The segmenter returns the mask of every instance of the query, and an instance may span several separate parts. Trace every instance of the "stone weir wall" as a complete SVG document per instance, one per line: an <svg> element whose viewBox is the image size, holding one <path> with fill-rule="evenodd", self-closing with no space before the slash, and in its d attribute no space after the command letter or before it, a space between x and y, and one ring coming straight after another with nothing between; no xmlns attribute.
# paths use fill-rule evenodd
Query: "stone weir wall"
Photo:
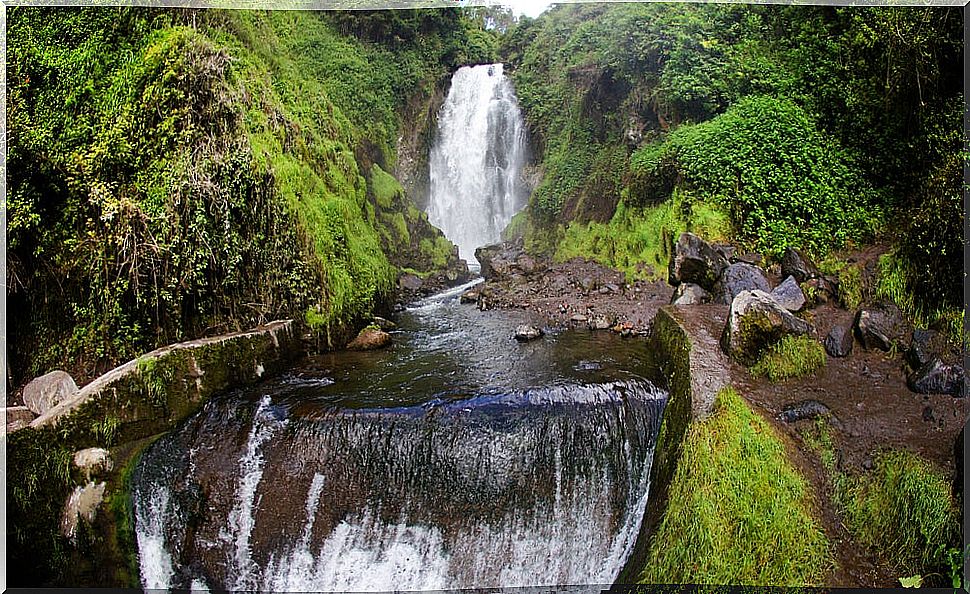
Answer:
<svg viewBox="0 0 970 594"><path fill-rule="evenodd" d="M636 549L618 578L617 584L635 583L645 563L652 537L666 510L670 485L679 461L682 442L690 424L706 418L712 413L716 393L731 383L730 364L719 346L719 337L713 336L703 326L691 323L683 315L685 309L674 305L662 306L654 318L650 343L662 377L668 381L669 394L657 440L651 470L648 506L641 527ZM726 314L727 307L712 305L694 305L692 309L704 309L706 314L722 316Z"/></svg>
<svg viewBox="0 0 970 594"><path fill-rule="evenodd" d="M47 586L138 587L138 570L128 480L140 452L156 438L196 411L211 396L279 373L304 352L293 320L285 320L237 333L166 346L121 365L86 386L27 425L6 435L8 583L11 587Z"/></svg>

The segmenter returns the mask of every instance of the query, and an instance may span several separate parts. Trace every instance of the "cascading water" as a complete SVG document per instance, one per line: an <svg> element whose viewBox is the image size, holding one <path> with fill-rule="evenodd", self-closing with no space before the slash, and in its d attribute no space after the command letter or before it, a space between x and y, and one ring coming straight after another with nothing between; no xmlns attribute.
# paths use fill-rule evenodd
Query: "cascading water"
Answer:
<svg viewBox="0 0 970 594"><path fill-rule="evenodd" d="M521 178L522 167L526 157L526 144L523 120L511 83L504 75L502 63L459 68L453 76L450 90L438 116L438 133L430 155L430 197L428 205L429 220L459 247L460 255L473 267L478 266L473 254L476 248L496 242L516 211L524 205L526 195Z"/></svg>

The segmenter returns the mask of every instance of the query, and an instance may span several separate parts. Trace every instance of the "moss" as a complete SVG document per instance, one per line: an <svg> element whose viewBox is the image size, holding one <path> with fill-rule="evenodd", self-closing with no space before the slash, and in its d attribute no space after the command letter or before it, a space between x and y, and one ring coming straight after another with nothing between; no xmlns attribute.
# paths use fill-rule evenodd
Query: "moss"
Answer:
<svg viewBox="0 0 970 594"><path fill-rule="evenodd" d="M398 181L392 176L382 170L379 166L375 164L371 168L369 176L370 186L379 207L383 209L390 209L396 199L403 191Z"/></svg>
<svg viewBox="0 0 970 594"><path fill-rule="evenodd" d="M812 373L826 364L826 354L822 344L808 336L796 336L790 335L784 337L778 342L770 346L763 354L761 358L751 369L752 374L765 377L774 382L786 379L803 377Z"/></svg>
<svg viewBox="0 0 970 594"><path fill-rule="evenodd" d="M828 541L812 515L808 489L804 480L786 459L784 447L769 425L751 410L733 389L727 388L718 394L713 415L704 421L696 422L688 429L673 482L665 515L652 541L647 562L641 577L643 583L673 583L802 586L821 585L825 573L833 564Z"/></svg>

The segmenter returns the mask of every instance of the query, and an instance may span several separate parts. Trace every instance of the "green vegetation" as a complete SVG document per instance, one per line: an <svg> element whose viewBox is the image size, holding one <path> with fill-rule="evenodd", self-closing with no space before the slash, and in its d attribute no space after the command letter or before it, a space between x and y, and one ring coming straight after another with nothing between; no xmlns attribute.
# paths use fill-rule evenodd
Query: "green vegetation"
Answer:
<svg viewBox="0 0 970 594"><path fill-rule="evenodd" d="M15 383L59 366L82 380L162 344L314 311L314 326L335 344L391 295L397 268L411 266L427 272L454 262L451 252L391 176L405 112L416 99L425 101L458 63L493 58L495 35L453 10L333 13L218 11L111 8L56 9L21 7L8 14L8 121L9 137L8 265L10 307L25 314L11 320L12 368Z"/></svg>
<svg viewBox="0 0 970 594"><path fill-rule="evenodd" d="M799 378L811 374L826 364L826 354L822 345L816 340L808 336L798 336L788 335L768 348L763 354L761 358L751 369L753 375L766 377L773 382L794 378Z"/></svg>
<svg viewBox="0 0 970 594"><path fill-rule="evenodd" d="M730 222L720 210L705 203L692 200L686 193L678 192L671 200L656 206L628 207L621 201L609 223L570 223L556 251L555 258L561 261L576 257L584 257L625 272L629 280L640 278L664 278L674 242L682 231L691 231L709 240L727 240L731 234Z"/></svg>
<svg viewBox="0 0 970 594"><path fill-rule="evenodd" d="M966 345L967 341L965 332L962 307L953 302L937 300L925 300L918 297L916 286L918 277L917 266L896 252L891 252L880 256L878 279L875 290L876 296L889 299L896 303L904 314L918 327L928 328L932 327L942 331L954 345Z"/></svg>
<svg viewBox="0 0 970 594"><path fill-rule="evenodd" d="M806 445L818 454L831 484L831 496L846 526L859 542L871 548L902 575L913 576L929 585L960 587L962 579L962 559L960 551L959 509L952 496L950 482L941 471L925 460L910 452L898 450L886 450L876 454L873 469L858 476L852 476L839 469L835 444L827 421L819 418L812 428L801 433Z"/></svg>
<svg viewBox="0 0 970 594"><path fill-rule="evenodd" d="M668 507L653 539L641 580L645 583L674 583L802 586L820 585L824 574L832 565L828 542L810 511L811 503L805 482L786 459L784 447L767 423L752 411L732 388L718 393L713 416L691 425L685 438L676 472L670 487Z"/></svg>

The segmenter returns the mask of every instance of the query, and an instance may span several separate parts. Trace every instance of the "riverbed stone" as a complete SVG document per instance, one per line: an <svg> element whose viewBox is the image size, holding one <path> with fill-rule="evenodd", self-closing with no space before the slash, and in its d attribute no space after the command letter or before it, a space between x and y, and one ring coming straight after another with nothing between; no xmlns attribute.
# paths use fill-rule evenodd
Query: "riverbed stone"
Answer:
<svg viewBox="0 0 970 594"><path fill-rule="evenodd" d="M671 299L671 304L679 306L692 305L710 302L710 294L699 285L692 283L681 283L675 290Z"/></svg>
<svg viewBox="0 0 970 594"><path fill-rule="evenodd" d="M711 291L717 280L728 266L728 260L707 242L692 233L685 232L681 234L674 248L672 257L668 267L668 282L672 285L678 285L685 282L699 285L707 291Z"/></svg>
<svg viewBox="0 0 970 594"><path fill-rule="evenodd" d="M590 317L587 323L588 328L591 330L605 330L609 329L612 325L609 319L604 315L595 315Z"/></svg>
<svg viewBox="0 0 970 594"><path fill-rule="evenodd" d="M949 365L942 362L939 358L934 356L931 360L908 376L907 383L911 390L920 394L942 394L954 396L964 396L965 374L964 369L958 365Z"/></svg>
<svg viewBox="0 0 970 594"><path fill-rule="evenodd" d="M515 331L514 336L515 340L521 342L525 342L537 339L544 335L544 333L542 329L532 325L523 324L518 326Z"/></svg>
<svg viewBox="0 0 970 594"><path fill-rule="evenodd" d="M740 292L733 301L721 339L721 345L724 351L738 362L749 366L757 362L764 350L787 335L803 335L812 331L812 327L806 322L796 317L783 307L768 293L760 290Z"/></svg>
<svg viewBox="0 0 970 594"><path fill-rule="evenodd" d="M35 414L42 415L61 402L70 398L78 393L78 387L72 377L66 371L55 370L33 380L24 387L22 396L25 405Z"/></svg>
<svg viewBox="0 0 970 594"><path fill-rule="evenodd" d="M771 289L767 279L760 268L744 262L737 262L728 266L717 281L712 291L713 297L712 302L727 305L731 304L736 296L743 291L758 290L768 293Z"/></svg>
<svg viewBox="0 0 970 594"><path fill-rule="evenodd" d="M793 276L788 276L785 280L772 290L771 294L777 302L790 311L795 312L799 311L805 306L806 302L805 296L796 280Z"/></svg>
<svg viewBox="0 0 970 594"><path fill-rule="evenodd" d="M854 331L866 350L878 349L884 351L889 351L895 345L901 342L905 334L905 324L902 314L897 306L889 301L858 310L854 322Z"/></svg>
<svg viewBox="0 0 970 594"><path fill-rule="evenodd" d="M835 325L830 331L823 342L824 347L827 353L832 357L839 358L848 356L851 352L853 344L853 335L851 330L839 325Z"/></svg>
<svg viewBox="0 0 970 594"><path fill-rule="evenodd" d="M781 259L781 271L782 277L794 276L797 283L802 283L814 278L818 278L822 276L819 270L809 257L799 250L795 248L790 247L785 250Z"/></svg>
<svg viewBox="0 0 970 594"><path fill-rule="evenodd" d="M62 514L61 525L61 534L72 541L76 539L78 525L83 521L89 524L94 522L98 510L104 499L106 483L89 481L86 485L76 487L65 503Z"/></svg>
<svg viewBox="0 0 970 594"><path fill-rule="evenodd" d="M380 349L386 347L391 343L391 335L379 329L371 327L366 327L347 345L347 350L355 350L359 351Z"/></svg>

